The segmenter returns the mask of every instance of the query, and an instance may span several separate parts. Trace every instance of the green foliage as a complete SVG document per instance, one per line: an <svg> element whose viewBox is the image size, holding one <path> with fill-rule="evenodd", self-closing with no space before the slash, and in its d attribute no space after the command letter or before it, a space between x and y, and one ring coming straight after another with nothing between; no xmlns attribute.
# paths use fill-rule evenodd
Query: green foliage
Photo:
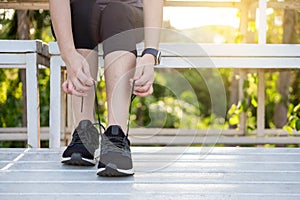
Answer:
<svg viewBox="0 0 300 200"><path fill-rule="evenodd" d="M299 104L295 106L292 104L289 105L288 122L288 124L283 128L286 130L290 133L292 134L293 130L300 131L300 102Z"/></svg>
<svg viewBox="0 0 300 200"><path fill-rule="evenodd" d="M0 13L0 39L16 39L17 27L17 15L15 14L13 14L12 19L10 19L11 11L7 10L2 10Z"/></svg>
<svg viewBox="0 0 300 200"><path fill-rule="evenodd" d="M22 84L20 77L20 70L16 69L0 69L0 117L0 127L19 127L23 126L22 121L22 112L25 105L23 105ZM28 11L29 25L29 29L31 30L30 39L40 39L46 42L53 40L53 39L50 33L50 20L49 11ZM39 77L38 81L40 92L40 122L41 126L49 126L49 79L50 69L44 69L39 71ZM17 39L17 13L10 10L1 10L0 15L0 39ZM0 142L0 147L24 147L25 143L23 142Z"/></svg>
<svg viewBox="0 0 300 200"><path fill-rule="evenodd" d="M18 74L19 70L15 69L0 69L0 94L1 92L0 101L0 127L16 127L21 126L21 115L23 106L21 101L22 95L22 84L20 81Z"/></svg>
<svg viewBox="0 0 300 200"><path fill-rule="evenodd" d="M140 126L153 127L176 128L201 128L224 127L224 116L219 115L218 112L213 113L210 106L207 106L211 104L211 97L207 88L207 82L214 80L216 75L210 70L201 71L201 73L195 69L178 70L164 69L156 69L156 80L154 86L154 92L151 96L144 98L137 97L134 101L131 119L133 119L132 126L136 127ZM229 71L224 71L224 80ZM217 90L218 85L214 85L217 87L212 90ZM206 80L203 79L205 75Z"/></svg>
<svg viewBox="0 0 300 200"><path fill-rule="evenodd" d="M228 112L228 116L229 124L233 126L237 126L238 125L240 120L239 119L240 115L243 111L243 107L241 103L240 103L237 105L233 104L229 110Z"/></svg>
<svg viewBox="0 0 300 200"><path fill-rule="evenodd" d="M181 128L196 128L203 129L215 127L220 128L229 126L238 127L240 113L245 112L247 119L247 130L250 131L256 129L257 89L257 74L249 74L244 83L244 97L241 102L235 105L228 105L230 93L229 87L232 81L233 70L229 69L205 69L197 70L192 68L190 69L177 69L173 70L167 69L156 69L156 80L154 86L154 94L148 97L144 98L137 97L133 103L131 118L132 120L131 127L137 127L141 126L150 127ZM0 69L0 127L15 127L22 126L22 85L19 74L19 70L15 69ZM275 105L280 102L289 103L289 109L288 116L289 122L284 128L290 132L294 130L300 130L300 111L299 107L300 91L300 70L292 73L289 99L283 99L277 91L276 84L280 73L266 73L266 128L274 128L273 118ZM186 35L191 37L195 41L200 42L213 42L216 37L221 38L224 43L239 43L244 40L244 35L238 32L235 28L223 26L209 26L191 30L186 30ZM48 11L28 11L29 25L31 30L30 39L40 39L46 42L53 41L50 31L50 17ZM39 71L41 126L49 126L49 69L44 69ZM267 39L268 43L281 43L283 36L282 24L276 22L282 18L283 14L282 10L274 10L268 17L268 28ZM12 18L8 18L10 14L7 10L0 13L0 39L17 39L17 16L15 13ZM107 121L107 109L105 87L105 82L103 78L98 84L99 110L101 119L106 125ZM227 97L225 103L222 98L216 100L217 108L213 111L210 90L217 94L221 92L222 88L218 85L214 84L215 78L221 76ZM24 142L0 142L0 147L24 147ZM250 21L248 25L248 31L257 33L256 25L254 21ZM228 110L226 120L219 111L224 104ZM294 43L300 43L300 37L294 38ZM297 26L295 32L299 33L299 26ZM300 20L300 12L298 12L299 18ZM212 88L207 88L209 84ZM175 42L179 42L177 38Z"/></svg>

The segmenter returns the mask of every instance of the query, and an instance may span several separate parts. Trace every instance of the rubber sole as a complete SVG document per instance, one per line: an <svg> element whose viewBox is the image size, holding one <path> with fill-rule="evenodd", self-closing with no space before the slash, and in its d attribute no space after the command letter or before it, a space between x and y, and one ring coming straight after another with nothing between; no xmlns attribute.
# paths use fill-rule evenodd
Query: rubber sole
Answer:
<svg viewBox="0 0 300 200"><path fill-rule="evenodd" d="M95 166L96 162L95 160L84 158L80 155L82 154L77 153L74 153L70 156L72 157L68 157L62 158L61 162L64 164L70 165L81 166Z"/></svg>
<svg viewBox="0 0 300 200"><path fill-rule="evenodd" d="M132 169L125 170L123 169L118 169L115 164L110 163L108 164L107 164L105 168L100 168L97 170L97 174L98 176L109 177L119 177L130 176L134 175L134 170Z"/></svg>

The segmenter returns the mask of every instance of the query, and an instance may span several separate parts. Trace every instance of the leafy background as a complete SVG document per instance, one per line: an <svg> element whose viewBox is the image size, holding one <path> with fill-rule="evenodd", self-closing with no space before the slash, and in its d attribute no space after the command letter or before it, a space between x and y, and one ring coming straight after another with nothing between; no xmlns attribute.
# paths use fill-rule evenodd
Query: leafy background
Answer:
<svg viewBox="0 0 300 200"><path fill-rule="evenodd" d="M193 91L184 91L180 94L180 98L162 85L173 85L178 82L172 78L172 73L166 69L160 69L156 71L156 81L154 85L155 92L152 96L145 98L137 98L133 103L133 108L131 117L133 127L145 126L150 127L181 128L196 128L203 129L211 127L220 128L238 128L239 119L239 115L242 111L246 112L247 118L247 130L251 131L256 128L257 88L257 74L248 74L243 87L245 88L244 99L240 102L232 102L230 97L233 92L230 86L238 77L233 69L219 69L225 87L227 98L226 105L228 112L225 118L217 113L212 113L211 108L211 102L206 83L194 69L174 69L186 79L193 89ZM283 127L290 132L295 129L300 130L300 106L299 102L300 96L300 71L296 70L290 73L290 83L287 89L289 95L283 98L278 89L278 84L280 76L280 72L266 73L266 128L276 128L276 123L274 120L274 111L279 103L283 104L288 110L284 117L287 119ZM22 83L20 76L20 70L16 69L0 69L0 127L19 127L24 126L22 119L23 108ZM231 27L221 26L207 26L184 30L180 30L182 34L192 38L196 42L214 42L213 36L223 37L224 43L240 43L245 42L245 35L238 30ZM28 11L27 15L29 22L29 39L40 39L46 42L54 41L50 28L50 16L48 11L38 10L40 11ZM39 70L41 126L49 126L49 69ZM284 10L274 10L273 14L268 15L268 24L267 43L282 43L284 37L283 24L274 23L279 19L283 20L284 16ZM11 16L11 11L6 10L0 12L0 39L18 39L17 32L17 16L16 12ZM106 121L107 111L105 100L105 81L101 80L98 85L98 90L101 118L105 124ZM299 24L300 14L299 10L296 14L296 22L290 43L300 43L300 38L299 36L300 28ZM12 141L0 141L0 147L24 147L27 143ZM254 21L248 23L248 33L252 34L253 42L257 42L257 33L256 26ZM162 38L162 42L184 42L177 38ZM210 74L211 80L216 76L213 72L207 69L205 73ZM166 21L164 27L170 29L175 29ZM196 94L197 102L193 101L193 94ZM47 148L48 144L46 140L42 145ZM182 117L184 113L184 120Z"/></svg>

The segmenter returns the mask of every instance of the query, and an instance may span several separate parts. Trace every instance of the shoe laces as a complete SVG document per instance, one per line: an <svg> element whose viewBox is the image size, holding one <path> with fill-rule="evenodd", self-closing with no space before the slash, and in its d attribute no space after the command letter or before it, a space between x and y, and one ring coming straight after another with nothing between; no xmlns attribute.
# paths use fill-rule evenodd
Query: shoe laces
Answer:
<svg viewBox="0 0 300 200"><path fill-rule="evenodd" d="M120 153L123 155L126 155L130 156L130 149L129 147L130 143L126 136L122 138L123 137L118 137L108 138L107 136L103 136L102 138L101 147L101 153L99 154L105 154L109 152Z"/></svg>
<svg viewBox="0 0 300 200"><path fill-rule="evenodd" d="M85 132L88 131L92 126L93 128L98 124L96 123L92 124L90 124L87 126L83 128L81 128L77 127L74 132L72 136L72 140L71 143L74 144L84 144L83 140L84 141L88 143L89 143L93 140L93 136L87 135L89 134ZM79 135L80 131L81 133L82 131L86 133L87 134L81 134L81 136Z"/></svg>
<svg viewBox="0 0 300 200"><path fill-rule="evenodd" d="M95 125L99 125L99 132L101 136L103 135L102 132L102 127L105 132L105 127L102 125L99 112L98 111L99 109L98 98L96 84L94 81L94 85L95 101L95 110L97 117L98 122L96 123L95 124ZM130 118L132 107L132 103L136 96L133 92L134 92L135 79L132 83L131 94L129 108L129 113L127 123L126 138L127 140L129 132L130 124Z"/></svg>

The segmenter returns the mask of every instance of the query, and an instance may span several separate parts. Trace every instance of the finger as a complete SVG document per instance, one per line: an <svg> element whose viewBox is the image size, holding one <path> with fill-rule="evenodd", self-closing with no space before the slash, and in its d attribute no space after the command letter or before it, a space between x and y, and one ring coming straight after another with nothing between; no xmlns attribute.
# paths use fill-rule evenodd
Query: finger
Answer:
<svg viewBox="0 0 300 200"><path fill-rule="evenodd" d="M80 97L83 96L87 96L87 94L83 92L81 92L77 90L76 89L72 82L71 83L69 80L68 87L69 94L75 95Z"/></svg>
<svg viewBox="0 0 300 200"><path fill-rule="evenodd" d="M135 90L134 94L141 97L145 97L151 95L153 92L154 91L152 86L151 86L148 91L144 92L136 92Z"/></svg>
<svg viewBox="0 0 300 200"><path fill-rule="evenodd" d="M151 85L154 81L154 79L150 76L152 75L146 74L144 73L140 78L135 81L135 86L139 87L143 87L147 85Z"/></svg>
<svg viewBox="0 0 300 200"><path fill-rule="evenodd" d="M85 91L83 92L90 90L91 88L91 86L87 86L83 84L80 80L80 79L82 75L82 71L80 74L79 72L77 78L74 78L74 80L72 80L72 82L77 91Z"/></svg>
<svg viewBox="0 0 300 200"><path fill-rule="evenodd" d="M62 88L65 93L70 94L68 88L68 81L64 81L63 85L62 83Z"/></svg>
<svg viewBox="0 0 300 200"><path fill-rule="evenodd" d="M70 81L66 80L62 85L62 87L65 93L72 95L72 91L74 90L74 86L73 85Z"/></svg>
<svg viewBox="0 0 300 200"><path fill-rule="evenodd" d="M74 95L80 97L84 97L88 95L85 93L80 92L76 90L74 90L72 91L72 95Z"/></svg>
<svg viewBox="0 0 300 200"><path fill-rule="evenodd" d="M135 86L134 91L144 93L142 92L147 92L150 88L152 85L152 83L148 83L150 82L146 83L145 85L141 86Z"/></svg>
<svg viewBox="0 0 300 200"><path fill-rule="evenodd" d="M154 81L154 71L153 67L149 66L145 66L143 69L143 71L140 77L136 80L135 84L138 86L143 86L147 84L147 82L150 82L152 84Z"/></svg>
<svg viewBox="0 0 300 200"><path fill-rule="evenodd" d="M77 77L79 81L80 81L83 86L89 87L93 85L93 79L92 81L91 77L87 76L83 71L84 70L80 70L79 72L78 70Z"/></svg>

